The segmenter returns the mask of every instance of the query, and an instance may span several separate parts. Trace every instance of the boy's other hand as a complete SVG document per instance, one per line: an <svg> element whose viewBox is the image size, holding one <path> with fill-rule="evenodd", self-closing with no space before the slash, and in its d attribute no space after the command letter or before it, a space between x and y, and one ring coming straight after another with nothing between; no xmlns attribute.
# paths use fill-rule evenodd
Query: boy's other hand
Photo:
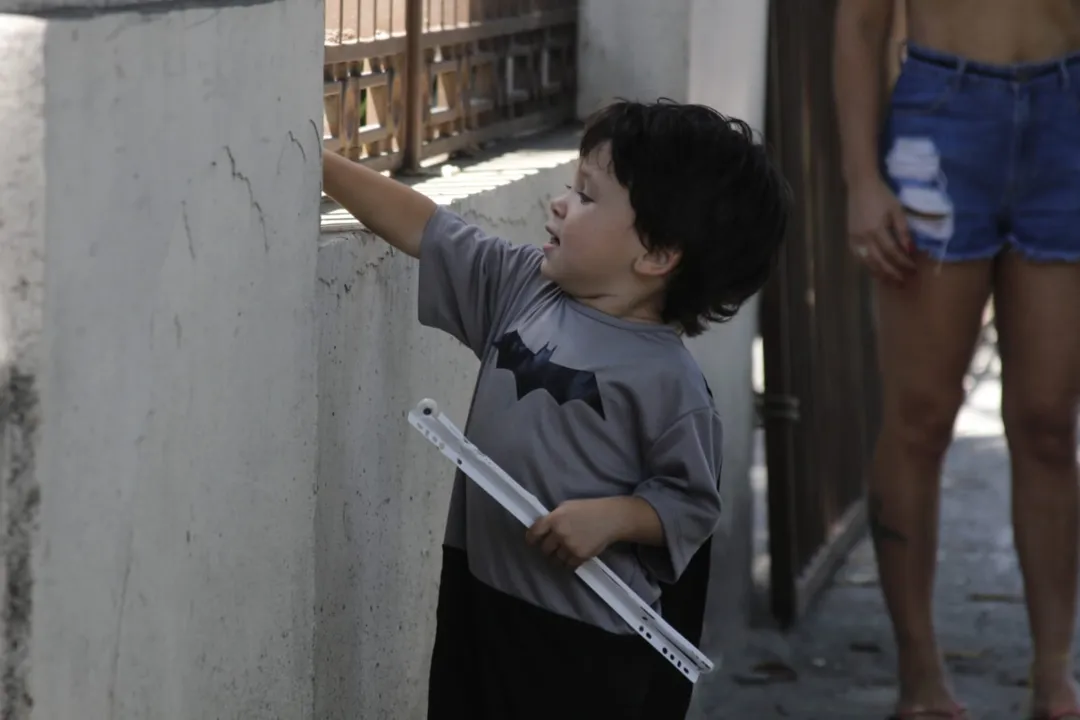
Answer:
<svg viewBox="0 0 1080 720"><path fill-rule="evenodd" d="M526 543L538 547L545 555L555 558L573 569L603 552L608 546L617 541L626 523L624 502L630 498L618 497L582 500L573 500L565 502L533 524L526 533Z"/></svg>

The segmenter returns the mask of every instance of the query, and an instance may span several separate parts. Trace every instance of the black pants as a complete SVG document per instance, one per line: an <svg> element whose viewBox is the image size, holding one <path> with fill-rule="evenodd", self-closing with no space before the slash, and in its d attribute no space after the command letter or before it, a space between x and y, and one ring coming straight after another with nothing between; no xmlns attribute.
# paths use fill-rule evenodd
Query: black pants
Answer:
<svg viewBox="0 0 1080 720"><path fill-rule="evenodd" d="M437 615L437 630L429 683L428 720L682 720L692 691L690 684L638 635L616 635L578 621L558 616L488 587L471 576L464 551L445 546ZM699 603L678 599L693 596L697 583L684 584L685 577L673 587L675 616L664 615L680 631L696 624L697 636L687 635L695 643L700 636L701 612L693 610Z"/></svg>
<svg viewBox="0 0 1080 720"><path fill-rule="evenodd" d="M661 614L668 623L694 645L700 647L705 609L706 596L710 574L711 538L699 550L691 560L678 582L673 585L662 585ZM666 662L661 662L650 682L650 688L645 701L643 717L661 720L683 720L689 708L693 687L682 674Z"/></svg>
<svg viewBox="0 0 1080 720"><path fill-rule="evenodd" d="M642 712L649 681L656 671L655 652L636 635L618 635L549 612L495 590L472 578L464 551L445 547L437 617L438 624L429 685L428 720L646 720Z"/></svg>

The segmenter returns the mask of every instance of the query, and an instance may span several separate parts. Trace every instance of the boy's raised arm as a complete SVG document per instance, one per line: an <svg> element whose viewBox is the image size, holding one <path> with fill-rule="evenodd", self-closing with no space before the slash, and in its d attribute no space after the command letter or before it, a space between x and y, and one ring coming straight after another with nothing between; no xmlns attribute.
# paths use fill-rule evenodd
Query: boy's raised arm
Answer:
<svg viewBox="0 0 1080 720"><path fill-rule="evenodd" d="M325 193L337 202L369 229L394 247L415 258L419 258L421 241L425 227L437 208L436 204L429 198L399 182L332 152L323 151L323 188Z"/></svg>

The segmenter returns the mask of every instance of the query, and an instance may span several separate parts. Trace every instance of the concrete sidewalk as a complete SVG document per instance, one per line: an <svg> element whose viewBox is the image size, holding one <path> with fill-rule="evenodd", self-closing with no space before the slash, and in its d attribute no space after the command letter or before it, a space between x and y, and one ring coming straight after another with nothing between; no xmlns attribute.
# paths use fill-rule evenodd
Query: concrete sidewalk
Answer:
<svg viewBox="0 0 1080 720"><path fill-rule="evenodd" d="M940 554L936 598L937 628L957 690L976 720L1014 720L1025 717L1027 664L1029 660L1028 631L1009 519L1009 464L998 413L999 384L993 376L981 378L958 421L957 438L948 456L944 477ZM787 637L774 632L754 632L744 657L728 658L724 670L700 683L692 719L761 720L783 717L798 720L873 720L887 717L895 697L893 649L869 540L864 540L800 626ZM788 679L758 685L739 675L767 662Z"/></svg>

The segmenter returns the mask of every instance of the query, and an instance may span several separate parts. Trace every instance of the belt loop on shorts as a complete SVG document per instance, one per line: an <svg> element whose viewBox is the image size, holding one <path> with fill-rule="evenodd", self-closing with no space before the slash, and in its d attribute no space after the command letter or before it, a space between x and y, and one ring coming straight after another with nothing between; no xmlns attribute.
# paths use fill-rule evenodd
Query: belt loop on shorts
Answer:
<svg viewBox="0 0 1080 720"><path fill-rule="evenodd" d="M956 67L956 72L952 82L954 86L954 91L960 91L964 86L965 79L968 68L968 61L964 58L959 58Z"/></svg>
<svg viewBox="0 0 1080 720"><path fill-rule="evenodd" d="M1058 61L1058 68L1061 78L1064 90L1070 90L1071 84L1071 75L1067 63L1067 59L1064 58Z"/></svg>

